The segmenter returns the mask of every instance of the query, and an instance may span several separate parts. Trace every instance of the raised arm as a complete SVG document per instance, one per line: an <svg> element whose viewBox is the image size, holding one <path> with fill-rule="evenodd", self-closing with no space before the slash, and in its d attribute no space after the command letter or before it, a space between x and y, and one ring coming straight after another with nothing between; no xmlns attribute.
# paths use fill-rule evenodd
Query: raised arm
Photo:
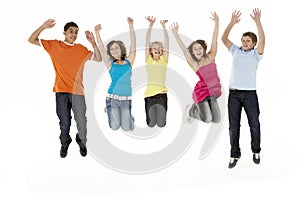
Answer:
<svg viewBox="0 0 300 200"><path fill-rule="evenodd" d="M214 12L212 12L212 17L210 17L211 19L215 21L214 31L213 31L211 47L210 52L209 50L208 54L212 60L215 60L215 57L217 53L217 44L219 28L219 19L218 15Z"/></svg>
<svg viewBox="0 0 300 200"><path fill-rule="evenodd" d="M150 55L150 43L151 33L153 25L155 22L156 18L152 17L154 16L149 17L151 16L147 16L146 19L147 20L149 21L149 25L148 30L146 36L145 52L145 61L147 61Z"/></svg>
<svg viewBox="0 0 300 200"><path fill-rule="evenodd" d="M197 72L198 66L197 67L197 62L193 60L190 54L180 37L178 33L179 26L178 23L173 23L172 25L171 23L170 29L171 29L176 40L178 44L182 50L186 59L187 62L194 72Z"/></svg>
<svg viewBox="0 0 300 200"><path fill-rule="evenodd" d="M107 56L107 52L103 42L100 36L100 32L102 29L101 24L97 24L99 25L96 25L94 29L95 31L96 38L98 45L98 47L102 56L102 59L104 63L108 70L110 69L111 65L110 59L108 55Z"/></svg>
<svg viewBox="0 0 300 200"><path fill-rule="evenodd" d="M164 58L166 61L167 62L168 62L169 52L169 38L166 28L166 22L167 24L168 20L161 20L160 22L163 30L164 36L164 47L163 52Z"/></svg>
<svg viewBox="0 0 300 200"><path fill-rule="evenodd" d="M230 22L226 28L222 36L222 41L227 48L230 49L230 47L231 47L233 43L228 39L229 34L234 25L240 21L240 17L242 13L240 11L236 11L236 10L232 13L232 17Z"/></svg>
<svg viewBox="0 0 300 200"><path fill-rule="evenodd" d="M102 61L102 58L98 47L97 46L94 35L93 34L91 31L87 31L85 32L87 40L90 42L94 50L94 55L93 60L100 62Z"/></svg>
<svg viewBox="0 0 300 200"><path fill-rule="evenodd" d="M48 20L44 22L41 26L32 33L28 40L31 43L35 45L41 46L41 45L39 41L39 36L43 30L48 29L46 28L51 28L55 26L55 20L53 19L48 19Z"/></svg>
<svg viewBox="0 0 300 200"><path fill-rule="evenodd" d="M133 25L133 19L129 17L128 16L127 21L129 25L130 35L131 44L130 47L130 51L128 57L129 63L130 61L131 66L133 66L135 60L136 52L136 37Z"/></svg>
<svg viewBox="0 0 300 200"><path fill-rule="evenodd" d="M260 19L261 15L261 11L259 9L255 8L254 10L253 8L253 15L250 15L256 24L258 32L258 43L257 50L259 54L263 54L265 45L265 36L264 32Z"/></svg>

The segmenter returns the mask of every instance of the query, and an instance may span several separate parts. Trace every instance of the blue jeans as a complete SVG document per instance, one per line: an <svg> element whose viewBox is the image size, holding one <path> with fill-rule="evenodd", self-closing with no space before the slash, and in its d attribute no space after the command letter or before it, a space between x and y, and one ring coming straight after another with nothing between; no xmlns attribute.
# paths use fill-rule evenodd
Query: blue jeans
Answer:
<svg viewBox="0 0 300 200"><path fill-rule="evenodd" d="M60 93L56 93L56 109L57 115L59 119L59 123L61 132L60 137L61 145L67 147L68 147L72 140L69 133L70 131L72 115L71 114L71 109L73 110L74 118L76 122L77 126L78 132L76 135L76 141L80 147L82 147L86 146L87 137L87 131L86 122L87 124L86 115L86 108L85 97L82 95L77 95L69 93L59 92Z"/></svg>
<svg viewBox="0 0 300 200"><path fill-rule="evenodd" d="M108 117L109 127L114 130L118 130L121 127L124 131L128 131L133 130L134 126L134 119L131 113L131 100L120 100L107 97L106 100L106 105L107 113Z"/></svg>
<svg viewBox="0 0 300 200"><path fill-rule="evenodd" d="M164 127L166 124L167 104L167 99L168 101L167 94L165 93L161 94L159 94L152 96L144 98L145 102L146 122L149 127L154 127L157 123L157 126L162 127Z"/></svg>
<svg viewBox="0 0 300 200"><path fill-rule="evenodd" d="M247 116L251 134L251 148L253 153L259 153L261 149L260 144L261 135L260 130L259 114L260 114L258 99L257 94L255 90L251 91L239 90L230 90L229 94L228 103L229 125L230 140L231 148L231 157L238 158L241 156L240 145L239 147L240 129L240 123L242 108L244 108Z"/></svg>
<svg viewBox="0 0 300 200"><path fill-rule="evenodd" d="M189 116L193 117L206 123L212 122L213 123L219 123L221 119L221 116L219 106L217 100L217 98L213 96L208 96L210 97L207 97L202 101L197 104L193 104L189 112Z"/></svg>

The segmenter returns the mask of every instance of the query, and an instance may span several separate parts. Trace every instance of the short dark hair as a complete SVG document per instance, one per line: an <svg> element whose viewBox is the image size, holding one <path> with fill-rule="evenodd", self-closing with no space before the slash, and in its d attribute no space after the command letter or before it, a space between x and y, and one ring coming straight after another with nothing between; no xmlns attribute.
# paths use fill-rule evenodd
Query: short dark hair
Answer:
<svg viewBox="0 0 300 200"><path fill-rule="evenodd" d="M257 42L257 38L256 34L255 34L252 32L247 32L243 33L242 37L249 36L252 40L252 41L256 46Z"/></svg>
<svg viewBox="0 0 300 200"><path fill-rule="evenodd" d="M126 48L123 42L119 40L114 40L110 41L107 45L107 54L109 55L110 59L111 60L116 61L116 60L112 55L110 51L110 47L115 43L117 43L119 46L121 50L121 59L123 62L126 58L127 54Z"/></svg>
<svg viewBox="0 0 300 200"><path fill-rule="evenodd" d="M198 43L199 44L204 48L204 56L206 56L207 45L205 41L203 40L199 40L201 39L194 41L188 46L188 50L190 54L193 59L193 60L198 61L198 59L194 56L193 51L193 46Z"/></svg>
<svg viewBox="0 0 300 200"><path fill-rule="evenodd" d="M79 28L77 24L73 22L70 22L66 23L64 27L64 31L67 31L69 27L74 27Z"/></svg>

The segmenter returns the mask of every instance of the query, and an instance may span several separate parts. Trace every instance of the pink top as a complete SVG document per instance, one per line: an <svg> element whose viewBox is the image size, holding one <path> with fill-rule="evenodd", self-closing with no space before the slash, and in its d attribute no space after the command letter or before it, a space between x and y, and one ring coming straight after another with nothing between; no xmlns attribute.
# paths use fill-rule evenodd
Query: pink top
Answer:
<svg viewBox="0 0 300 200"><path fill-rule="evenodd" d="M196 104L202 101L207 97L211 96L215 96L217 98L222 95L221 88L220 80L217 73L216 63L210 63L201 67L200 67L196 73L200 79L195 86L194 89L192 96L195 104Z"/></svg>

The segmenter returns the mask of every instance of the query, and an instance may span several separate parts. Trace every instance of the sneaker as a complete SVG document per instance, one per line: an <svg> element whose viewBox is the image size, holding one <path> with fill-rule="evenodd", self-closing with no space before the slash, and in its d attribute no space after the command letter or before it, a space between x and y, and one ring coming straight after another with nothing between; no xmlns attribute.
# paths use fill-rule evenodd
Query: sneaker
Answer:
<svg viewBox="0 0 300 200"><path fill-rule="evenodd" d="M85 157L87 154L87 148L85 147L80 147L80 153L82 157Z"/></svg>
<svg viewBox="0 0 300 200"><path fill-rule="evenodd" d="M230 169L236 166L237 162L239 158L230 158L229 166L228 166Z"/></svg>
<svg viewBox="0 0 300 200"><path fill-rule="evenodd" d="M259 164L260 162L260 154L258 153L253 153L253 161L255 164Z"/></svg>
<svg viewBox="0 0 300 200"><path fill-rule="evenodd" d="M186 123L194 123L192 122L196 119L194 118L189 115L190 109L193 107L191 105L187 105L184 112L183 117L183 121Z"/></svg>
<svg viewBox="0 0 300 200"><path fill-rule="evenodd" d="M60 152L60 156L61 158L65 158L67 155L68 151L68 147L62 146L61 147Z"/></svg>

